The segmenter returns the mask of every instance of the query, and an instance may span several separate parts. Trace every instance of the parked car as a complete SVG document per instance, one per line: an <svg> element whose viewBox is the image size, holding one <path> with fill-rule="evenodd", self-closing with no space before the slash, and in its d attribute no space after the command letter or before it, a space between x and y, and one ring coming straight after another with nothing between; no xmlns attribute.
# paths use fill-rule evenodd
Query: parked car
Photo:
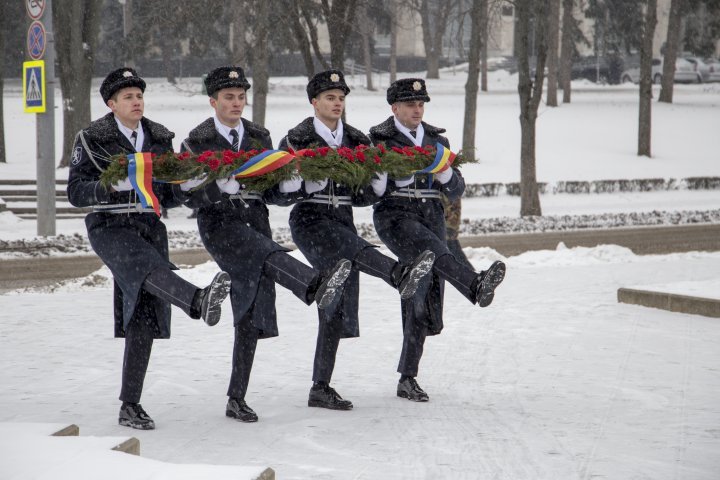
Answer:
<svg viewBox="0 0 720 480"><path fill-rule="evenodd" d="M620 83L624 63L622 58L616 55L600 56L592 56L580 57L573 62L571 73L571 79L586 79L598 83L616 84Z"/></svg>
<svg viewBox="0 0 720 480"><path fill-rule="evenodd" d="M640 80L640 67L641 66L637 65L626 70L622 72L621 77L621 83L627 83L631 82L637 84L638 84ZM662 60L658 59L652 59L651 66L651 79L655 80L656 74L662 76Z"/></svg>
<svg viewBox="0 0 720 480"><path fill-rule="evenodd" d="M692 63L684 58L679 57L676 59L674 83L700 83L703 81L700 73L696 69L696 65ZM652 79L654 84L660 84L662 80L663 66L663 58L658 59L653 59L652 64ZM628 81L632 81L639 84L639 67L630 69L623 72L622 76L623 82Z"/></svg>
<svg viewBox="0 0 720 480"><path fill-rule="evenodd" d="M698 72L700 76L701 82L707 82L710 74L709 66L701 59L697 57L691 56L685 56L684 59L693 64L695 72Z"/></svg>
<svg viewBox="0 0 720 480"><path fill-rule="evenodd" d="M706 82L720 82L720 60L712 58L709 58L704 61L708 66L709 73Z"/></svg>

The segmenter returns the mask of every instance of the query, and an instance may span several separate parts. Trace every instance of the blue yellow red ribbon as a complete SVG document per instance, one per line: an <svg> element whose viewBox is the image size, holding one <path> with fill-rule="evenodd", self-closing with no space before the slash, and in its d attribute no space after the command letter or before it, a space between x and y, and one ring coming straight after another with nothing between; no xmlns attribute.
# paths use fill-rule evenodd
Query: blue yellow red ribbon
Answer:
<svg viewBox="0 0 720 480"><path fill-rule="evenodd" d="M280 150L267 150L251 158L240 167L230 174L236 178L246 178L258 176L274 171L290 162L295 156L288 152Z"/></svg>
<svg viewBox="0 0 720 480"><path fill-rule="evenodd" d="M157 215L161 215L159 206L159 202L152 189L152 160L151 153L136 153L127 155L128 161L128 177L134 189L137 193L141 203L146 208L153 208Z"/></svg>
<svg viewBox="0 0 720 480"><path fill-rule="evenodd" d="M437 150L436 155L432 163L427 167L421 170L416 171L416 173L426 173L433 174L441 172L450 166L451 166L457 155L438 142L436 146Z"/></svg>

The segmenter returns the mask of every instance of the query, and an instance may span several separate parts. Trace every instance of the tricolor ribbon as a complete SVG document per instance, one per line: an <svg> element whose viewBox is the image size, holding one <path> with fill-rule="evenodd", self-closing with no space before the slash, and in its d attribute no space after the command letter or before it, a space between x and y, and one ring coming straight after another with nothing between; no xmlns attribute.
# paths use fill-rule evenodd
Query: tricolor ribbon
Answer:
<svg viewBox="0 0 720 480"><path fill-rule="evenodd" d="M457 155L438 142L436 146L437 150L436 155L432 163L427 167L421 170L416 171L415 173L426 173L433 174L441 172L450 166L451 166L456 156Z"/></svg>
<svg viewBox="0 0 720 480"><path fill-rule="evenodd" d="M271 172L280 168L289 163L295 156L288 152L280 150L267 150L252 157L240 167L230 174L236 178L246 178L258 176Z"/></svg>
<svg viewBox="0 0 720 480"><path fill-rule="evenodd" d="M152 189L152 160L151 153L137 153L127 155L128 161L128 177L144 208L153 208L157 215L161 215L159 206L159 202Z"/></svg>

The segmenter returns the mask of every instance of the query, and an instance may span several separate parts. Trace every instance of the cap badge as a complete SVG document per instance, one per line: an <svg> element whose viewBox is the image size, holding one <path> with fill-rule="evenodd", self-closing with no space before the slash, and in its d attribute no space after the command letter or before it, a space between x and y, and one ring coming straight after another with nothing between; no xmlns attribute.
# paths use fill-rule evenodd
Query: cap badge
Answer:
<svg viewBox="0 0 720 480"><path fill-rule="evenodd" d="M124 71L123 73L123 77L132 77L133 75L134 74L130 71Z"/></svg>
<svg viewBox="0 0 720 480"><path fill-rule="evenodd" d="M340 80L340 78L338 74L336 73L334 73L330 75L330 80L333 82L339 82Z"/></svg>
<svg viewBox="0 0 720 480"><path fill-rule="evenodd" d="M412 86L412 87L414 91L418 91L421 90L422 86L420 82L419 81L415 81Z"/></svg>
<svg viewBox="0 0 720 480"><path fill-rule="evenodd" d="M239 74L235 71L230 71L228 75L229 78L235 79L239 78Z"/></svg>

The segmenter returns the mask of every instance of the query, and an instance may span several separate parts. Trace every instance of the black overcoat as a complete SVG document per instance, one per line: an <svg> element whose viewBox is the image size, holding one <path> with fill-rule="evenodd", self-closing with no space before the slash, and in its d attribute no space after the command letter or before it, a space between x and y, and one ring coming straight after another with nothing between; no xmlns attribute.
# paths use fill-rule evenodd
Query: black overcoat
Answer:
<svg viewBox="0 0 720 480"><path fill-rule="evenodd" d="M274 252L288 250L273 241L266 201L274 198L277 193L277 187L265 192L263 200L250 200L230 199L220 191L215 182L211 182L207 186L189 194L186 206L198 209L197 216L198 227L204 246L222 270L230 274L232 283L231 298L235 326L246 315L250 314L250 323L259 330L259 338L278 336L275 304L275 283L262 273L265 259ZM192 130L182 144L182 150L195 153L231 149L231 143L216 130L212 116ZM242 119L244 132L240 145L240 150L263 149L272 149L272 142L269 131L255 123Z"/></svg>
<svg viewBox="0 0 720 480"><path fill-rule="evenodd" d="M315 194L343 196L351 197L352 205L334 205L303 202L297 203L292 209L289 220L293 241L311 264L320 271L328 271L341 259L353 259L362 249L374 246L358 236L353 217L352 206L370 206L379 199L374 193L371 187L363 188L355 192L348 186L329 181L325 189ZM341 305L333 318L320 311L321 321L331 321L340 322L342 326L341 338L359 337L359 271L353 269L345 284ZM326 146L327 142L314 130L313 117L309 117L288 132L287 136L281 140L279 148L296 150ZM360 131L343 122L343 146L354 148L361 144L370 145L370 139Z"/></svg>
<svg viewBox="0 0 720 480"><path fill-rule="evenodd" d="M142 316L155 326L155 338L170 338L170 304L146 293L141 294L143 282L148 274L158 267L176 268L169 261L166 227L155 213L141 213L119 214L94 212L87 215L85 221L91 246L113 274L115 285L115 336L124 337L125 330L136 309L142 309ZM110 192L99 183L101 172L109 165L109 157L116 154L130 154L136 151L119 129L112 113L93 122L76 136L71 164L67 191L70 203L77 207L116 204L139 204L135 191ZM174 134L161 125L143 117L141 121L144 134L144 142L141 151L159 154L172 150L172 140ZM186 198L177 185L162 183L153 183L153 191L163 207L169 208L181 205Z"/></svg>
<svg viewBox="0 0 720 480"><path fill-rule="evenodd" d="M398 189L391 179L384 197L374 206L374 223L377 234L386 246L404 263L409 263L424 250L431 250L439 257L445 254L451 254L446 243L446 231L443 202L439 199L412 199L391 196L391 192ZM442 313L444 282L434 273L430 290L424 302L415 306L411 300L402 302L403 315L412 307L417 316L428 323L428 334L439 334L443 327ZM415 175L415 182L408 187L420 189L435 189L446 195L451 202L460 198L465 188L464 181L458 169L454 169L453 178L444 185L434 180L432 175L424 174ZM415 146L410 140L395 127L392 115L384 122L370 129L370 137L374 144L384 143L388 148L395 147ZM445 130L422 122L425 134L421 145L434 146L439 142L449 149L449 143L446 137L441 135Z"/></svg>

